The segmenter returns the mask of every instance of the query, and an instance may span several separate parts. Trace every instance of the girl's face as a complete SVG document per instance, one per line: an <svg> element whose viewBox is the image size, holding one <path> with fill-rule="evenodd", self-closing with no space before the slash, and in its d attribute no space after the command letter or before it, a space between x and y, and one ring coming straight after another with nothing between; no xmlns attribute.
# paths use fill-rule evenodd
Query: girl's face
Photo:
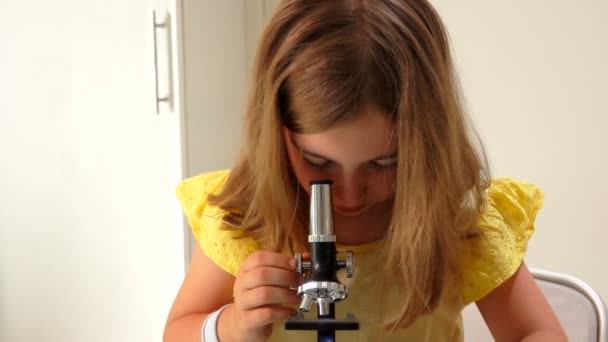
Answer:
<svg viewBox="0 0 608 342"><path fill-rule="evenodd" d="M332 129L320 133L300 134L284 129L285 138L289 159L295 174L302 187L309 193L309 180L333 179L332 193L335 215L349 217L362 216L373 211L392 199L395 193L395 177L397 161L397 148L391 123L380 113L373 111L366 111L351 120Z"/></svg>

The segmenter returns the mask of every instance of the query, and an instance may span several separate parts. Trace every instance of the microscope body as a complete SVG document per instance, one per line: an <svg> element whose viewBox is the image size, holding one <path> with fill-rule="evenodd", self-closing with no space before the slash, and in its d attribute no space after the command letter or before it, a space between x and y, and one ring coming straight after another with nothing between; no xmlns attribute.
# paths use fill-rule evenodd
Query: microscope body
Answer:
<svg viewBox="0 0 608 342"><path fill-rule="evenodd" d="M298 296L302 299L299 308L300 314L285 322L285 329L290 330L318 330L320 341L322 336L335 338L335 330L358 330L359 324L352 314L347 314L346 320L335 320L335 303L346 299L348 295L347 287L338 280L337 271L345 267L347 277L352 278L354 274L353 256L352 252L347 252L345 260L337 261L336 237L334 233L333 210L331 198L331 189L332 181L311 181L310 202L310 234L308 238L310 245L310 260L303 260L302 254L296 254L297 266L297 272L303 276L305 280L298 288ZM317 320L305 320L303 314L309 312L314 303L317 307Z"/></svg>

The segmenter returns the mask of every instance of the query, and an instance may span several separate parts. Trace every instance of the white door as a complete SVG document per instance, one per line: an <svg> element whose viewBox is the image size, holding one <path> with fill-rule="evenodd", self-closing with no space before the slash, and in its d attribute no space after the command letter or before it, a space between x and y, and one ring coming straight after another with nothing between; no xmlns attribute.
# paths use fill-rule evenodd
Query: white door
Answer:
<svg viewBox="0 0 608 342"><path fill-rule="evenodd" d="M174 112L161 105L161 114L155 114L152 97L154 86L151 9L157 8L161 22L169 6L168 0L34 1L3 1L0 5L0 194L0 341L32 341L65 342L90 341L160 341L167 312L183 275L183 248L182 218L173 189L181 177L179 101ZM167 75L168 46L164 44L165 30L158 28L159 93L162 97L170 87Z"/></svg>

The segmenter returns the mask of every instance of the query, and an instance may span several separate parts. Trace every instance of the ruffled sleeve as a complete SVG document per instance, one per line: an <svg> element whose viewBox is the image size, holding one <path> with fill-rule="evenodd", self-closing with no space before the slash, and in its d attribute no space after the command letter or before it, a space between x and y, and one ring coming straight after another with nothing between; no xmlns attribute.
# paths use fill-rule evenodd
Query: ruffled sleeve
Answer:
<svg viewBox="0 0 608 342"><path fill-rule="evenodd" d="M464 287L463 298L465 305L481 299L513 275L519 268L524 258L527 248L527 243L534 231L534 220L543 203L543 194L541 190L532 184L511 179L497 179L492 181L487 193L487 204L477 223L480 235L469 241L469 249L461 263L463 273Z"/></svg>
<svg viewBox="0 0 608 342"><path fill-rule="evenodd" d="M239 235L232 231L222 229L222 220L225 213L222 209L208 204L207 195L219 193L229 174L229 170L223 170L199 175L185 180L177 186L176 191L177 196L182 205L193 234L205 254L219 266L229 273L236 276L241 265L247 257L258 249L257 244L251 237L235 238Z"/></svg>

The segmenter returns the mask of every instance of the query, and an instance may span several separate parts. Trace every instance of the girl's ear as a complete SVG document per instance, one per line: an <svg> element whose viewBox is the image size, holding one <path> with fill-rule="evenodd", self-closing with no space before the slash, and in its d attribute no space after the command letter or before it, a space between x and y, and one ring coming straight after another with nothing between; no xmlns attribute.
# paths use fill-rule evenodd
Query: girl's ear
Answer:
<svg viewBox="0 0 608 342"><path fill-rule="evenodd" d="M283 136L286 147L290 152L293 152L294 148L294 144L292 142L292 135L290 130L284 126L283 125L282 130Z"/></svg>

